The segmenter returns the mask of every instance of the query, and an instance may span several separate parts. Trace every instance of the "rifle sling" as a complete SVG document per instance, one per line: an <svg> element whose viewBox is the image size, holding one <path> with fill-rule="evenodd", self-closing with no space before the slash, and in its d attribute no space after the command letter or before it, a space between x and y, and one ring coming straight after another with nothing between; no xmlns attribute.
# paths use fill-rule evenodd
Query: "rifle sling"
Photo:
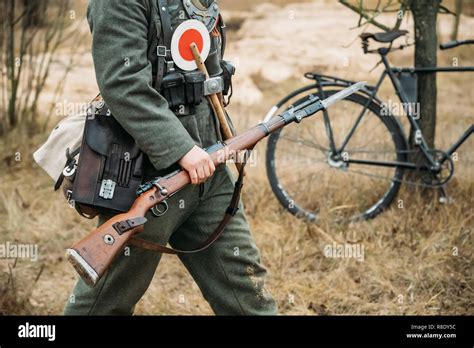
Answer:
<svg viewBox="0 0 474 348"><path fill-rule="evenodd" d="M239 174L230 204L226 211L224 217L216 229L206 241L201 246L196 249L187 251L170 248L157 243L152 242L136 237L131 237L128 244L133 246L152 251L167 254L194 254L205 250L211 246L221 235L232 218L237 213L242 191L244 175L244 169L249 157L249 152L246 151L243 162L239 169Z"/></svg>

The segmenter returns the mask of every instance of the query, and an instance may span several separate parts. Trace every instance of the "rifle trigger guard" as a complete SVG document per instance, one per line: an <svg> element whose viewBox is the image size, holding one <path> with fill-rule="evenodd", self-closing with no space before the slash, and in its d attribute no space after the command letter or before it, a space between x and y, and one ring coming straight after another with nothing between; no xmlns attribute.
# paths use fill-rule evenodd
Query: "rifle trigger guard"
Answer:
<svg viewBox="0 0 474 348"><path fill-rule="evenodd" d="M169 209L169 206L166 200L154 206L151 210L152 214L157 218L162 216L166 214ZM162 209L159 208L162 207Z"/></svg>

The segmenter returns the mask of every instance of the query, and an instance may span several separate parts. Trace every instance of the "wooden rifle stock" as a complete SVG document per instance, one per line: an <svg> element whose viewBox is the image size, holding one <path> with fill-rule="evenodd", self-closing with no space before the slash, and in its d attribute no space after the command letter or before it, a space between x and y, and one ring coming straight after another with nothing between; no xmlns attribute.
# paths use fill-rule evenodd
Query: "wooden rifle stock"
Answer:
<svg viewBox="0 0 474 348"><path fill-rule="evenodd" d="M159 181L160 188L154 186L149 190L138 197L129 211L115 216L93 231L86 237L67 250L67 257L78 273L89 286L95 286L119 253L123 251L131 237L143 231L146 221L145 216L149 210L163 202L170 196L179 191L191 182L187 172L180 171ZM240 151L251 149L261 140L269 134L285 125L284 119L274 118L271 122L259 125L221 144L217 144L209 149L211 157L216 165L224 163L231 159L235 159Z"/></svg>
<svg viewBox="0 0 474 348"><path fill-rule="evenodd" d="M146 220L145 216L150 209L163 203L171 196L192 182L186 171L178 171L166 177L157 179L151 183L145 184L146 189L138 196L130 210L126 213L117 215L93 231L85 238L71 247L67 252L68 259L86 283L91 286L95 286L120 252L127 246L133 236L143 231ZM216 165L225 163L231 159L235 159L240 151L251 150L260 141L270 134L293 122L301 122L304 118L309 117L326 108L330 105L365 87L365 83L358 83L323 101L313 96L309 97L307 101L279 116L274 117L267 122L260 124L240 135L231 138L222 143L218 143L207 150Z"/></svg>

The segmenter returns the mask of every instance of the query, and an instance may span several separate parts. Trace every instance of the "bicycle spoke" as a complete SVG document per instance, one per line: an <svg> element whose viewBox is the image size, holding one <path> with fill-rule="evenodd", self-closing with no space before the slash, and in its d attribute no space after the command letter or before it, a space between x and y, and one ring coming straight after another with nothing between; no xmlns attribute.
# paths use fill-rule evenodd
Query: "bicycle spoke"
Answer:
<svg viewBox="0 0 474 348"><path fill-rule="evenodd" d="M394 152L389 150L384 151L374 150L355 150L351 149L345 151L349 154L358 153L375 154L377 153L384 154L394 154Z"/></svg>
<svg viewBox="0 0 474 348"><path fill-rule="evenodd" d="M373 139L375 132L375 128L381 127L382 125L382 123L380 122L377 124L368 131L363 133L371 134L372 135L370 138L366 136L364 137L366 141L365 142L363 145L356 148L355 149L363 148L367 147L370 143L373 143ZM353 139L355 135L355 133L352 138ZM349 141L348 145L350 143ZM357 130L356 131L357 133Z"/></svg>
<svg viewBox="0 0 474 348"><path fill-rule="evenodd" d="M309 140L303 139L298 139L284 135L286 136L282 136L281 139L287 140L298 144L314 148L319 150L324 153L326 153L330 150L329 149L324 147Z"/></svg>
<svg viewBox="0 0 474 348"><path fill-rule="evenodd" d="M304 175L298 176L300 175L294 175L294 171L293 171L289 173L291 175L284 175L284 173L283 172L281 176L284 180L286 185L287 183L288 185L288 187L293 187L293 184L296 184L301 183L302 180L308 180L308 178L312 178L315 177L316 173L320 172L322 170L319 170L314 173L312 173L309 175ZM290 180L286 179L286 178L290 177L291 178ZM301 187L303 186L298 186Z"/></svg>
<svg viewBox="0 0 474 348"><path fill-rule="evenodd" d="M283 163L280 161L284 158L286 162L289 162L294 164L296 159L296 163L307 164L322 162L326 162L327 161L327 157L326 156L322 157L309 156L301 153L289 153L286 157L281 156L280 160L278 160L278 163Z"/></svg>

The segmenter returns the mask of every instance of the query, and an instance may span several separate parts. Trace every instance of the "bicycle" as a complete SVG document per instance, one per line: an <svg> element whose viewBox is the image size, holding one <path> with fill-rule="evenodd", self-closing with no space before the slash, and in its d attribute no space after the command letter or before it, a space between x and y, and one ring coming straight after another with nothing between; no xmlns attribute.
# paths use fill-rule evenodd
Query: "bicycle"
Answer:
<svg viewBox="0 0 474 348"><path fill-rule="evenodd" d="M364 54L379 54L385 68L375 86L369 86L346 99L330 110L323 113L323 117L301 127L290 127L271 135L268 142L266 156L267 174L273 191L283 207L296 216L313 222L325 218L340 222L347 222L374 218L394 201L403 183L441 189L442 198L446 196L444 188L453 176L454 164L452 156L474 131L474 125L470 126L460 138L445 151L429 147L417 121L416 104L416 83L418 74L429 73L474 71L474 67L399 68L391 66L387 58L388 53L411 46L407 43L393 48L395 40L406 35L407 30L373 34L365 33L361 35ZM314 96L324 99L356 82L316 73L306 73L305 77L315 82L293 91L268 111L265 121L283 110L288 110ZM388 75L404 108L405 116L414 131L414 148L410 149L400 119L390 112L377 94L383 82ZM417 171L423 177L421 182L404 180L405 171ZM448 42L439 48L447 49L467 44L473 44L474 40ZM369 39L389 45L369 50ZM298 168L305 167L301 177ZM416 153L421 160L412 159ZM303 177L310 178L306 182Z"/></svg>

